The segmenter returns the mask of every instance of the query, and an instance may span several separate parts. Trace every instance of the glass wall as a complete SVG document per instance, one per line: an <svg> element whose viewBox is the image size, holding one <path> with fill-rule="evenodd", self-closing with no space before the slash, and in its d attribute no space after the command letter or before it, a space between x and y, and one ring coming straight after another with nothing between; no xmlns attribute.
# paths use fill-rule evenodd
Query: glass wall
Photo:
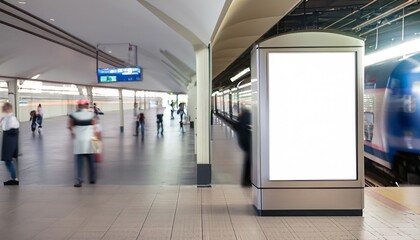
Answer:
<svg viewBox="0 0 420 240"><path fill-rule="evenodd" d="M74 111L75 111L75 102L81 98L86 98L87 93L86 88L70 84L59 84L25 80L18 81L19 93L20 121L28 121L30 111L35 110L40 103L43 108L45 118L61 116L66 115Z"/></svg>
<svg viewBox="0 0 420 240"><path fill-rule="evenodd" d="M8 89L7 82L5 81L0 80L0 104L1 104L8 101Z"/></svg>
<svg viewBox="0 0 420 240"><path fill-rule="evenodd" d="M70 84L64 84L27 80L18 80L18 88L20 121L28 121L30 111L35 110L40 103L44 111L44 118L48 118L68 115L76 110L76 101L82 99L88 99L88 91L87 87ZM167 93L146 91L123 90L122 92L125 111L132 110L136 101L141 109L150 109L163 106L169 108L170 101L175 95L171 95ZM93 100L103 112L119 111L119 89L94 87L92 89ZM8 84L6 80L0 79L0 104L8 101ZM187 102L187 95L178 95L180 101Z"/></svg>

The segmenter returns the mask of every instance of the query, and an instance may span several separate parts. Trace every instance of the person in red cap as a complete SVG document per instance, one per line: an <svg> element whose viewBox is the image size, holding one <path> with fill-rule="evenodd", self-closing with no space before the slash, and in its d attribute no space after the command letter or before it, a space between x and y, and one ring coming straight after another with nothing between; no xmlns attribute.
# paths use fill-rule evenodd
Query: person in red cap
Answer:
<svg viewBox="0 0 420 240"><path fill-rule="evenodd" d="M95 114L89 111L89 101L85 100L77 100L78 110L70 115L69 118L68 128L69 128L71 135L73 139L75 159L76 168L75 181L74 187L81 187L83 182L83 172L84 160L86 159L88 163L89 171L89 180L90 184L96 184L96 175L94 155L94 150L91 143L92 139L95 135L96 127L96 123Z"/></svg>

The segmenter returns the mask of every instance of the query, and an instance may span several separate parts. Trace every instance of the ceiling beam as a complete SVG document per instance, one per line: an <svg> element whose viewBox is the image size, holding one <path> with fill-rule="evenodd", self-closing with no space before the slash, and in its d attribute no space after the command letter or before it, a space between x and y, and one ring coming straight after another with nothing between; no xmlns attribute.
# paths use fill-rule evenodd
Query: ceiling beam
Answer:
<svg viewBox="0 0 420 240"><path fill-rule="evenodd" d="M158 18L168 26L188 41L193 45L194 49L199 49L208 47L207 46L207 44L201 41L195 34L178 22L162 11L145 0L137 0L141 5L147 9Z"/></svg>
<svg viewBox="0 0 420 240"><path fill-rule="evenodd" d="M186 76L180 72L174 67L170 64L163 60L162 61L166 67L167 67L169 71L171 71L175 73L182 79L183 79L186 84L188 84L191 80L191 78Z"/></svg>
<svg viewBox="0 0 420 240"><path fill-rule="evenodd" d="M170 52L169 51L160 49L161 54L174 66L178 69L185 75L189 77L189 78L196 74L195 70L192 69L186 64Z"/></svg>
<svg viewBox="0 0 420 240"><path fill-rule="evenodd" d="M168 71L169 74L172 79L179 85L184 88L185 88L189 85L187 84L185 84L181 78L180 80L180 76L179 78L175 73Z"/></svg>

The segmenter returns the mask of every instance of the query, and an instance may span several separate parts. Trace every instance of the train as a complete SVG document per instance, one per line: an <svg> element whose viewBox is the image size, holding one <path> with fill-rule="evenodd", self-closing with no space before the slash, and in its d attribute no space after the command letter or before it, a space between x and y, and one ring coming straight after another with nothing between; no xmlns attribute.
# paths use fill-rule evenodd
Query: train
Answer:
<svg viewBox="0 0 420 240"><path fill-rule="evenodd" d="M229 121L237 121L239 116L244 109L251 110L251 85L250 78L246 78L233 87L229 89L225 89L222 91L213 92L212 97L212 104L213 112Z"/></svg>
<svg viewBox="0 0 420 240"><path fill-rule="evenodd" d="M420 175L420 52L409 57L392 59L382 63L366 67L365 72L364 111L364 145L365 157L367 161L371 161L387 169L401 182L407 182L408 178L408 174Z"/></svg>
<svg viewBox="0 0 420 240"><path fill-rule="evenodd" d="M409 173L420 176L420 52L409 57L392 59L381 63L365 67L364 98L364 107L363 111L364 117L364 155L366 164L373 164L387 172L400 182L407 182ZM251 109L251 87L250 79L246 79L233 88L221 90L213 93L212 103L214 112L228 121L236 122L243 108Z"/></svg>

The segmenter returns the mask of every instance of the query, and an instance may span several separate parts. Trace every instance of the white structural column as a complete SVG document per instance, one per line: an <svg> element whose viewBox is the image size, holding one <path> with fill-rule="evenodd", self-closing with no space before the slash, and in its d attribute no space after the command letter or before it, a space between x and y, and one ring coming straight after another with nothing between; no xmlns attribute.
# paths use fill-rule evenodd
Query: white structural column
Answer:
<svg viewBox="0 0 420 240"><path fill-rule="evenodd" d="M12 79L14 80L10 80L7 82L8 88L8 101L12 106L17 118L19 119L20 115L19 106L18 85L18 80L16 79Z"/></svg>
<svg viewBox="0 0 420 240"><path fill-rule="evenodd" d="M188 86L188 113L190 120L190 124L191 126L194 130L194 138L195 150L195 154L197 154L197 128L195 125L197 121L197 85L196 76L193 76L191 81L189 85ZM177 96L177 102L178 100L178 94Z"/></svg>
<svg viewBox="0 0 420 240"><path fill-rule="evenodd" d="M19 122L20 120L20 111L19 104L18 85L18 80L16 79L12 79L7 82L8 88L8 102L12 105L13 109L14 112ZM21 152L21 138L19 138L19 155ZM19 175L19 169L17 159L16 161L16 165L18 173L18 177Z"/></svg>
<svg viewBox="0 0 420 240"><path fill-rule="evenodd" d="M92 104L94 103L93 96L93 90L91 89L94 89L90 86L88 86L86 87L87 91L87 95L89 103Z"/></svg>
<svg viewBox="0 0 420 240"><path fill-rule="evenodd" d="M211 183L211 178L210 131L210 102L211 80L211 52L206 43L204 42L194 33L159 9L152 5L146 0L137 0L139 3L162 21L169 27L175 31L191 43L194 48L196 57L196 104L196 119L195 123L197 164L197 186L209 186ZM191 104L192 100L189 100L189 104Z"/></svg>
<svg viewBox="0 0 420 240"><path fill-rule="evenodd" d="M119 90L119 106L120 122L120 131L121 133L124 132L124 109L123 96L122 91L124 90L120 89Z"/></svg>
<svg viewBox="0 0 420 240"><path fill-rule="evenodd" d="M197 185L202 186L211 185L211 165L210 158L211 160L210 135L210 99L211 85L210 48L201 48L196 50L196 77L197 85L196 83L197 95L197 117L196 132L197 170Z"/></svg>
<svg viewBox="0 0 420 240"><path fill-rule="evenodd" d="M196 76L194 76L193 75L192 80L188 86L188 104L187 108L189 119L192 128L193 126L194 128L194 123L196 122L196 118L197 100L197 93L196 80Z"/></svg>

